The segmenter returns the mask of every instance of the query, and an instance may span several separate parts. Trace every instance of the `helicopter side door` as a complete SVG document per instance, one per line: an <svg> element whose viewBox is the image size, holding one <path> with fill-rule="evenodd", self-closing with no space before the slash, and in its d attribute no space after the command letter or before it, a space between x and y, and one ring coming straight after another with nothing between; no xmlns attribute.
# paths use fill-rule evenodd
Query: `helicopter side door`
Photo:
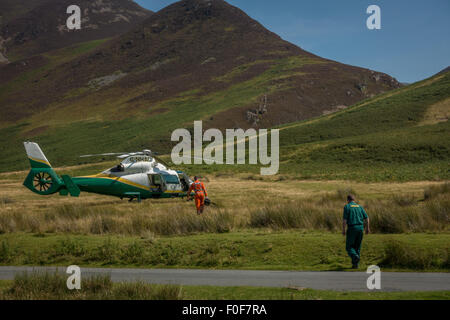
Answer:
<svg viewBox="0 0 450 320"><path fill-rule="evenodd" d="M167 189L167 187L164 180L160 174L148 174L148 176L150 184L150 188L151 192L160 193L165 192Z"/></svg>
<svg viewBox="0 0 450 320"><path fill-rule="evenodd" d="M182 190L186 192L187 191L188 191L190 186L192 182L192 181L186 173L182 172L178 172L181 185L182 185Z"/></svg>

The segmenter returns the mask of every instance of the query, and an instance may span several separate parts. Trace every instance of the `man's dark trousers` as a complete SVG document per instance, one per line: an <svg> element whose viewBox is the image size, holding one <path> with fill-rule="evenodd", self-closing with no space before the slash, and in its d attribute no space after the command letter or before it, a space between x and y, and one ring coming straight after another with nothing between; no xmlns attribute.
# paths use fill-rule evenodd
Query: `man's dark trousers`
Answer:
<svg viewBox="0 0 450 320"><path fill-rule="evenodd" d="M356 225L354 226L348 226L346 236L346 250L348 254L351 257L353 265L358 263L360 259L360 255L362 240L363 239L364 227L361 225Z"/></svg>

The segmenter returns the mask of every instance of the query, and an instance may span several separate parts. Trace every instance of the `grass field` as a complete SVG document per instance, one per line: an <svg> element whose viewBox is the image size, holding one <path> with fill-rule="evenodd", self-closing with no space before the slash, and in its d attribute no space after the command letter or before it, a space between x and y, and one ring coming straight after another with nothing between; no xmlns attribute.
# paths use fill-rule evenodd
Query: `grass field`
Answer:
<svg viewBox="0 0 450 320"><path fill-rule="evenodd" d="M101 267L187 268L242 269L334 271L351 271L350 260L345 251L345 238L340 234L294 231L274 232L266 231L243 231L219 234L209 233L187 236L153 237L117 236L58 234L29 234L17 233L0 235L0 260L2 265L58 265L65 266L74 264L86 267ZM376 264L386 271L449 271L449 252L450 234L414 234L380 235L374 234L366 236L363 245L360 270L364 270L370 265Z"/></svg>
<svg viewBox="0 0 450 320"><path fill-rule="evenodd" d="M303 288L280 288L248 287L231 287L183 286L182 289L185 299L206 300L299 300L417 300L450 300L450 292L446 291L430 292L341 292L335 291L315 290Z"/></svg>
<svg viewBox="0 0 450 320"><path fill-rule="evenodd" d="M130 204L115 198L86 194L78 198L54 196L44 197L35 195L22 187L19 180L25 173L0 174L0 231L0 263L7 265L63 265L74 263L85 266L183 267L190 268L223 268L305 270L347 270L349 263L344 247L344 237L340 234L342 210L347 192L355 192L371 218L373 234L367 236L364 242L362 268L371 264L377 264L391 270L436 270L447 271L449 267L449 184L432 182L386 183L363 183L343 181L308 181L273 178L257 179L255 175L244 174L232 177L211 175L205 179L211 197L216 205L209 208L204 216L196 216L193 203L180 200L153 200ZM67 168L66 172L95 170L95 167Z"/></svg>
<svg viewBox="0 0 450 320"><path fill-rule="evenodd" d="M295 163L283 162L287 172L268 177L259 176L257 167L243 166L180 166L188 172L202 175L214 204L200 217L195 214L193 203L182 200L152 200L132 204L118 199L91 194L82 194L80 198L53 196L44 197L33 194L21 185L28 171L0 173L0 265L37 265L66 266L72 264L89 267L187 268L352 271L344 248L345 238L340 234L342 210L347 193L355 194L370 216L373 233L364 237L360 270L374 263L385 271L449 272L450 268L450 186L445 179L448 168L445 142L437 132L447 133L447 123L418 125L410 129L412 157L416 162L400 158L409 152L401 128L385 133L372 132L365 135L302 143L300 149L292 149L292 159L301 149L302 170L296 170ZM351 293L292 288L155 287L142 284L107 284L105 289L69 295L62 294L63 299L445 299L449 299L449 292ZM1 282L1 299L53 299L56 293L46 287L28 296L11 282ZM96 173L117 163L110 161L55 169L58 174L82 175ZM371 142L374 147L383 138L388 142L370 151L373 159L355 156L361 164L341 162L347 157L346 153L355 151L353 143L360 144L362 136L365 142L357 147L363 149ZM420 141L441 146L428 163L426 152L414 149ZM315 150L330 146L330 141L350 144L314 154ZM377 160L377 154L381 149L386 154ZM25 279L21 285L37 285ZM390 143L395 140L399 141L398 148Z"/></svg>
<svg viewBox="0 0 450 320"><path fill-rule="evenodd" d="M87 300L108 299L131 300L404 300L449 300L450 292L446 291L428 292L345 292L318 290L303 288L282 288L195 286L153 285L142 283L112 283L109 277L82 278L81 290L70 291L66 289L66 277L56 274L23 274L18 276L12 281L0 281L0 300L22 299L43 300L49 299L58 300L82 299Z"/></svg>
<svg viewBox="0 0 450 320"><path fill-rule="evenodd" d="M372 219L373 234L364 237L360 272L373 264L378 265L385 271L446 272L450 271L449 184L444 182L422 181L404 183L304 180L299 177L276 176L264 177L251 173L212 173L203 177L215 205L207 209L205 216L196 216L193 203L181 199L167 200L152 200L130 203L114 198L85 193L78 198L55 195L46 197L35 195L21 185L27 171L0 173L0 265L59 266L77 265L84 267L174 268L353 271L344 247L345 241L340 232L341 216L346 194L350 192L356 194ZM197 299L208 299L354 300L449 299L449 292L354 292L322 291L303 288L266 288L198 286L158 286L139 283L113 283L107 278L87 279L81 292L67 292L61 277L31 275L19 277L14 281L0 281L0 299L148 299L152 300ZM72 167L56 168L56 172L77 175L95 173L105 167L105 163Z"/></svg>
<svg viewBox="0 0 450 320"><path fill-rule="evenodd" d="M250 174L232 175L212 175L204 177L211 197L215 205L208 209L208 214L201 218L194 214L193 205L181 199L167 200L153 200L131 205L116 198L87 194L83 194L80 198L62 197L55 195L44 197L33 194L20 184L27 172L17 173L0 175L0 231L4 233L18 232L51 233L57 232L87 234L145 235L149 233L157 235L182 235L202 232L219 233L250 229L265 229L276 230L297 229L336 232L340 231L342 210L347 193L355 193L370 214L372 222L372 231L376 233L435 232L447 232L449 224L449 183L427 182L389 183L363 183L344 181L310 181L291 179L281 176L264 178ZM80 168L68 169L56 172L81 173ZM84 172L98 170L94 167Z"/></svg>

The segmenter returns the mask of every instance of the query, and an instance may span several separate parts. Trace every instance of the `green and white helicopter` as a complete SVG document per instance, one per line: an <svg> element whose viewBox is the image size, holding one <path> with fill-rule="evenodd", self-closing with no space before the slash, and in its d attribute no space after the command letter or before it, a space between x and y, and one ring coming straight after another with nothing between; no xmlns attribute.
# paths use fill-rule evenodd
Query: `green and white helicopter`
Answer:
<svg viewBox="0 0 450 320"><path fill-rule="evenodd" d="M96 155L86 155L81 157L100 156L117 156L121 161L118 165L95 175L75 177L67 175L57 175L37 143L31 142L24 142L25 149L31 165L31 170L23 183L25 187L40 195L48 195L58 193L63 196L69 195L79 197L81 191L125 198L138 200L152 198L166 198L185 197L193 181L184 172L172 170L162 163L163 161L157 158L155 154L149 150L131 153L108 153Z"/></svg>

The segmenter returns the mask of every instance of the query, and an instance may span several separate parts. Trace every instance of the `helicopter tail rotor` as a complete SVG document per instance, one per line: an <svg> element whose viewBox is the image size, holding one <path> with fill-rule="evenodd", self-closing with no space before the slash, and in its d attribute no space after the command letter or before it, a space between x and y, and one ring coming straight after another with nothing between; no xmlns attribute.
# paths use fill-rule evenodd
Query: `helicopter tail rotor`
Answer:
<svg viewBox="0 0 450 320"><path fill-rule="evenodd" d="M58 192L62 195L66 195L70 193L73 196L78 196L80 192L78 186L73 183L72 179L68 176L63 175L62 177L58 176L52 167L37 143L31 142L24 142L25 149L31 166L31 169L26 178L23 185L33 192L42 195L49 195Z"/></svg>
<svg viewBox="0 0 450 320"><path fill-rule="evenodd" d="M63 186L63 182L55 173L52 168L32 168L28 175L23 184L29 189L34 192L41 195L49 195L57 192Z"/></svg>

